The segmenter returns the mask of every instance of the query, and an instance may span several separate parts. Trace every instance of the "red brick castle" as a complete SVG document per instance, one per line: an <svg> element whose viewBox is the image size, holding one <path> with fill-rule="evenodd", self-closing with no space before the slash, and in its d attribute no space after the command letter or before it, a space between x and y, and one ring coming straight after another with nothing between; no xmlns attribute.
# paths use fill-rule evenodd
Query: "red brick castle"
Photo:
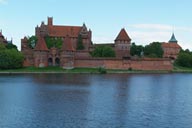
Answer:
<svg viewBox="0 0 192 128"><path fill-rule="evenodd" d="M30 47L28 42L28 38L24 37L21 41L21 50L25 57L24 66L46 67L49 66L59 66L68 69L76 67L103 67L113 69L127 69L131 68L140 70L171 70L173 66L172 65L172 61L168 58L172 57L175 59L177 55L181 48L177 43L174 34L169 42L170 43L162 43L162 47L164 51L164 58L160 59L156 58L150 59L152 58L142 58L132 59L130 55L131 39L128 35L124 27L117 36L113 43L107 45L112 47L116 53L116 57L112 58L94 58L90 56L90 52L99 44L93 46L92 39L92 33L90 29L88 30L85 24L81 26L69 26L53 25L53 17L48 17L47 25L43 22L35 28L35 35L38 39L36 44L34 44L34 47ZM45 40L47 36L52 39L58 39L62 40L62 46L59 48L52 45L52 47L48 47ZM80 38L81 36L81 41L84 49L78 49L78 43Z"/></svg>

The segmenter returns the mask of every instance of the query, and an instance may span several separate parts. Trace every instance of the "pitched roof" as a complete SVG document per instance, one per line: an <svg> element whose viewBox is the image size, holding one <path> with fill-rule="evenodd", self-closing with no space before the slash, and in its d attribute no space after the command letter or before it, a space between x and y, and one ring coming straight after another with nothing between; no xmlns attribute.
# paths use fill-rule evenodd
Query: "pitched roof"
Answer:
<svg viewBox="0 0 192 128"><path fill-rule="evenodd" d="M162 43L162 47L165 48L181 48L181 46L176 43Z"/></svg>
<svg viewBox="0 0 192 128"><path fill-rule="evenodd" d="M169 43L177 43L178 42L175 37L174 33L173 33L170 40L169 39Z"/></svg>
<svg viewBox="0 0 192 128"><path fill-rule="evenodd" d="M55 26L48 26L48 28L49 36L58 37L66 37L67 35L71 37L76 37L77 38L82 28L83 27L77 26L57 26L53 25Z"/></svg>
<svg viewBox="0 0 192 128"><path fill-rule="evenodd" d="M48 49L45 41L44 38L39 36L38 39L37 43L35 47L35 50L44 51L48 51L50 49Z"/></svg>
<svg viewBox="0 0 192 128"><path fill-rule="evenodd" d="M67 51L75 51L75 50L72 43L70 38L68 34L64 40L62 47L62 50Z"/></svg>
<svg viewBox="0 0 192 128"><path fill-rule="evenodd" d="M131 39L128 35L125 29L123 29L125 28L121 29L120 33L118 35L115 40L116 42L118 40L131 41Z"/></svg>

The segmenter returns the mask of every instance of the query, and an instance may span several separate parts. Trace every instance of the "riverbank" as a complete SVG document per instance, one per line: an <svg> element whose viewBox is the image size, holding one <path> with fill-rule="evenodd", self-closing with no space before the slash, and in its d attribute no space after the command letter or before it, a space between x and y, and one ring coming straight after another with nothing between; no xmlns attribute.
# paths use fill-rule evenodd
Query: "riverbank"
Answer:
<svg viewBox="0 0 192 128"><path fill-rule="evenodd" d="M171 71L174 73L192 73L192 68L183 67L179 66L174 66L173 70Z"/></svg>
<svg viewBox="0 0 192 128"><path fill-rule="evenodd" d="M114 73L169 73L173 71L161 71L163 70L155 71L153 70L149 71L135 70L129 69L125 70L121 70L115 69L117 70L112 69L96 68L80 68L68 69L64 69L60 67L49 67L43 68L29 67L25 67L27 68L16 69L0 70L0 73L3 74L3 73L10 74L28 73L90 73L97 74ZM179 70L177 69L177 71L181 71ZM192 73L192 70L191 71Z"/></svg>

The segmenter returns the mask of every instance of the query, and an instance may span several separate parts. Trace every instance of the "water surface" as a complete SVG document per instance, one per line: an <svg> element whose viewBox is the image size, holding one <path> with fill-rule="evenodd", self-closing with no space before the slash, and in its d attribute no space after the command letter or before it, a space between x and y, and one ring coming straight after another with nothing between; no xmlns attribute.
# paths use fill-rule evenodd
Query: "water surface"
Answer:
<svg viewBox="0 0 192 128"><path fill-rule="evenodd" d="M32 74L8 75L2 74L0 77L0 128L192 128L192 74L109 74L105 75L85 74Z"/></svg>

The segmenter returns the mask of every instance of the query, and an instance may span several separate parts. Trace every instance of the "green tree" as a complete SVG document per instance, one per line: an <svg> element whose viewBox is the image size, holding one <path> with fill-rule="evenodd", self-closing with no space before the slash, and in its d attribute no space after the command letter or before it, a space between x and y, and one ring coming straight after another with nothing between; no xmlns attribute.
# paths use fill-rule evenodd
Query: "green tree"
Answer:
<svg viewBox="0 0 192 128"><path fill-rule="evenodd" d="M62 48L62 46L63 42L61 38L52 38L48 36L46 36L45 39L46 44L49 49L53 47L60 49Z"/></svg>
<svg viewBox="0 0 192 128"><path fill-rule="evenodd" d="M99 46L95 48L91 54L93 57L115 57L115 52L111 47L107 46Z"/></svg>
<svg viewBox="0 0 192 128"><path fill-rule="evenodd" d="M133 57L134 55L141 56L141 54L143 51L144 47L141 45L137 45L134 43L133 42L130 49L130 53Z"/></svg>
<svg viewBox="0 0 192 128"><path fill-rule="evenodd" d="M78 37L77 46L77 48L75 49L79 50L83 50L84 48L82 37L80 34Z"/></svg>
<svg viewBox="0 0 192 128"><path fill-rule="evenodd" d="M6 48L4 44L0 42L0 51L3 50L7 49Z"/></svg>
<svg viewBox="0 0 192 128"><path fill-rule="evenodd" d="M181 50L175 62L175 64L183 67L192 67L192 53L188 50L184 50L186 51L182 50Z"/></svg>
<svg viewBox="0 0 192 128"><path fill-rule="evenodd" d="M34 49L38 39L37 37L33 35L34 36L28 37L28 46L33 49Z"/></svg>
<svg viewBox="0 0 192 128"><path fill-rule="evenodd" d="M144 49L144 55L148 57L154 58L158 57L156 58L162 58L163 56L163 50L161 46L161 43L157 42L154 42L150 44L145 46Z"/></svg>
<svg viewBox="0 0 192 128"><path fill-rule="evenodd" d="M17 51L17 46L11 43L8 43L6 46L7 49L16 49Z"/></svg>
<svg viewBox="0 0 192 128"><path fill-rule="evenodd" d="M3 49L5 50L0 50L0 69L10 69L21 68L23 63L23 60L24 58L22 53L15 49Z"/></svg>

